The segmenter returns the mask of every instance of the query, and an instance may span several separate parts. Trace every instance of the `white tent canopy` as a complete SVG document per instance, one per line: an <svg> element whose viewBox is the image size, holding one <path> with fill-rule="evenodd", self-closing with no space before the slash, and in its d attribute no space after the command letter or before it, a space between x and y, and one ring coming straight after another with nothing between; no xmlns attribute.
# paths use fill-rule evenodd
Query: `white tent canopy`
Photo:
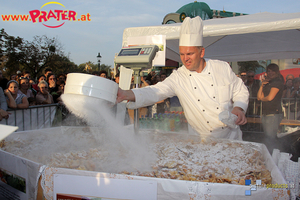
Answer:
<svg viewBox="0 0 300 200"><path fill-rule="evenodd" d="M265 13L260 13L235 17L213 19L203 21L204 25L203 35L204 37L204 46L206 49L205 57L213 59L217 59L227 61L246 61L255 60L278 59L300 58L300 13L294 13L280 14L263 12ZM180 27L181 23L156 26L128 28L124 30L123 37L123 46L127 46L127 39L130 37L135 37L157 35L166 35L166 43L167 45L166 58L176 61L180 61L178 50Z"/></svg>

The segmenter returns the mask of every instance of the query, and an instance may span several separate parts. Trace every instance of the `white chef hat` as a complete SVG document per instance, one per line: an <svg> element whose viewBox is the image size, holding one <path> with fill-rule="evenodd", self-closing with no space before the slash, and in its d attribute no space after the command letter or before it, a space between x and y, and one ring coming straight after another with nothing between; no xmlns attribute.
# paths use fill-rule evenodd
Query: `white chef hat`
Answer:
<svg viewBox="0 0 300 200"><path fill-rule="evenodd" d="M202 19L198 16L196 17L191 19L190 17L186 17L183 22L181 26L179 42L179 46L203 46L203 28Z"/></svg>

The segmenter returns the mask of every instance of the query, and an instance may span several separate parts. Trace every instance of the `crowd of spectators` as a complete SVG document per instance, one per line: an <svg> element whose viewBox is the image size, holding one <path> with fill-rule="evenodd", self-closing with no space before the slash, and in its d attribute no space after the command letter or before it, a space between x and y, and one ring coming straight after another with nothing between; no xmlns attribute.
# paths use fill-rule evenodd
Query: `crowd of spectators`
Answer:
<svg viewBox="0 0 300 200"><path fill-rule="evenodd" d="M0 71L0 98L1 102L0 115L0 120L8 117L7 109L26 108L30 106L58 103L63 106L61 96L64 92L64 87L66 82L67 76L66 74L59 74L57 75L53 73L52 69L46 68L43 75L38 76L36 80L33 80L30 72L26 71L23 72L19 71L11 75L9 80L2 76L2 71ZM261 84L261 80L254 79L255 73L254 71L243 71L239 75L248 89L250 96L248 108L246 115L251 117L260 115L261 103L257 98L257 94ZM156 103L156 104L143 108L141 114L143 115L152 117L156 113L165 113L165 111L183 111L178 99L176 96ZM285 77L284 88L282 94L282 98L293 98L300 97L300 77L294 77L291 73ZM163 71L156 71L154 68L147 76L141 77L141 85L138 87L143 87L156 84L159 82L164 80L168 75ZM286 114L288 107L291 119L295 116L295 109L299 113L296 117L300 117L300 109L296 108L294 102L283 100L283 110ZM110 79L119 84L120 73L119 72L115 75L115 79L111 79L106 70L92 72L92 75ZM134 81L134 77L132 77L132 81L131 88L135 87Z"/></svg>
<svg viewBox="0 0 300 200"><path fill-rule="evenodd" d="M4 77L2 72L0 69L0 122L3 118L7 119L10 113L6 111L9 109L25 109L30 107L28 106L34 106L48 104L59 103L59 105L64 106L60 96L64 93L64 88L67 75L63 74L60 74L56 76L50 68L46 68L43 75L41 75L34 81L29 71L23 71L25 72L18 71L10 76L10 80Z"/></svg>
<svg viewBox="0 0 300 200"><path fill-rule="evenodd" d="M3 118L8 119L10 113L6 111L9 109L25 109L31 106L36 106L48 104L53 104L58 103L59 106L64 114L69 113L62 100L61 96L64 92L64 90L67 78L67 74L55 74L51 68L47 68L44 70L44 74L40 75L34 80L30 72L26 71L22 72L18 70L15 74L10 75L9 80L3 76L1 69L0 72L0 122ZM100 77L110 79L106 70L102 70L93 72L92 74ZM116 77L114 81L119 82L119 75L116 75Z"/></svg>
<svg viewBox="0 0 300 200"><path fill-rule="evenodd" d="M292 146L300 145L293 138L299 137L299 127L296 125L282 125L282 119L293 121L294 120L300 120L300 77L295 77L291 74L289 74L284 77L280 73L278 65L274 64L267 65L267 71L260 77L260 80L254 79L255 75L255 71L244 71L239 74L239 76L243 81L249 92L249 102L246 115L250 121L241 128L248 132L244 135L246 140L258 142L265 144L270 153L272 153L273 148L280 149L281 151L293 153ZM256 130L259 132L263 131L263 134L255 134ZM252 118L260 118L253 123ZM254 134L248 134L253 132ZM262 123L257 123L259 121Z"/></svg>
<svg viewBox="0 0 300 200"><path fill-rule="evenodd" d="M289 74L285 77L284 82L284 86L283 90L282 95L283 108L284 116L287 117L288 108L290 113L289 119L294 119L295 103L300 97L300 77L294 77L294 75L290 74ZM253 71L244 71L239 74L240 79L241 78L248 89L249 93L249 98L250 96L247 112L247 116L252 117L258 116L262 113L260 111L261 109L261 101L257 99L257 94L260 87L262 83L261 80L255 79L254 80L255 72ZM300 107L296 109L299 113L297 118L300 119ZM262 78L265 79L267 74Z"/></svg>

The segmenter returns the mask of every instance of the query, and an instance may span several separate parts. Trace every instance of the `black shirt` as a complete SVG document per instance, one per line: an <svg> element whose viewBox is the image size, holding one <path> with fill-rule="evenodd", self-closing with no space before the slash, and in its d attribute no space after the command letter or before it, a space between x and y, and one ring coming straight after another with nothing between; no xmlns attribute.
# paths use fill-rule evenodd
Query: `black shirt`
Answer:
<svg viewBox="0 0 300 200"><path fill-rule="evenodd" d="M282 113L281 100L284 87L284 84L280 77L277 77L269 81L263 88L263 92L265 97L268 96L271 90L271 88L275 88L279 89L278 93L276 95L273 100L269 101L264 101L262 106L262 110L263 114L267 115L270 114L280 114Z"/></svg>

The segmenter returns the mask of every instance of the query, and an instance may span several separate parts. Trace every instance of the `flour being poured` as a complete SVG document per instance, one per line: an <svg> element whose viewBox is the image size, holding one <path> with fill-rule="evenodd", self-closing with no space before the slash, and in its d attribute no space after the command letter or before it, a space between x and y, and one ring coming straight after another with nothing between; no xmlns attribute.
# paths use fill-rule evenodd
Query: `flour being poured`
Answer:
<svg viewBox="0 0 300 200"><path fill-rule="evenodd" d="M75 115L83 119L92 127L96 127L99 131L96 133L92 133L98 141L100 146L101 145L105 144L106 151L109 152L110 162L106 164L114 165L108 172L116 172L124 170L146 170L151 167L151 163L155 162L156 156L152 151L149 151L149 144L151 143L147 138L134 133L133 129L124 127L123 123L116 120L115 112L113 112L113 105L108 101L83 95L69 94L63 94L62 99L68 109Z"/></svg>

